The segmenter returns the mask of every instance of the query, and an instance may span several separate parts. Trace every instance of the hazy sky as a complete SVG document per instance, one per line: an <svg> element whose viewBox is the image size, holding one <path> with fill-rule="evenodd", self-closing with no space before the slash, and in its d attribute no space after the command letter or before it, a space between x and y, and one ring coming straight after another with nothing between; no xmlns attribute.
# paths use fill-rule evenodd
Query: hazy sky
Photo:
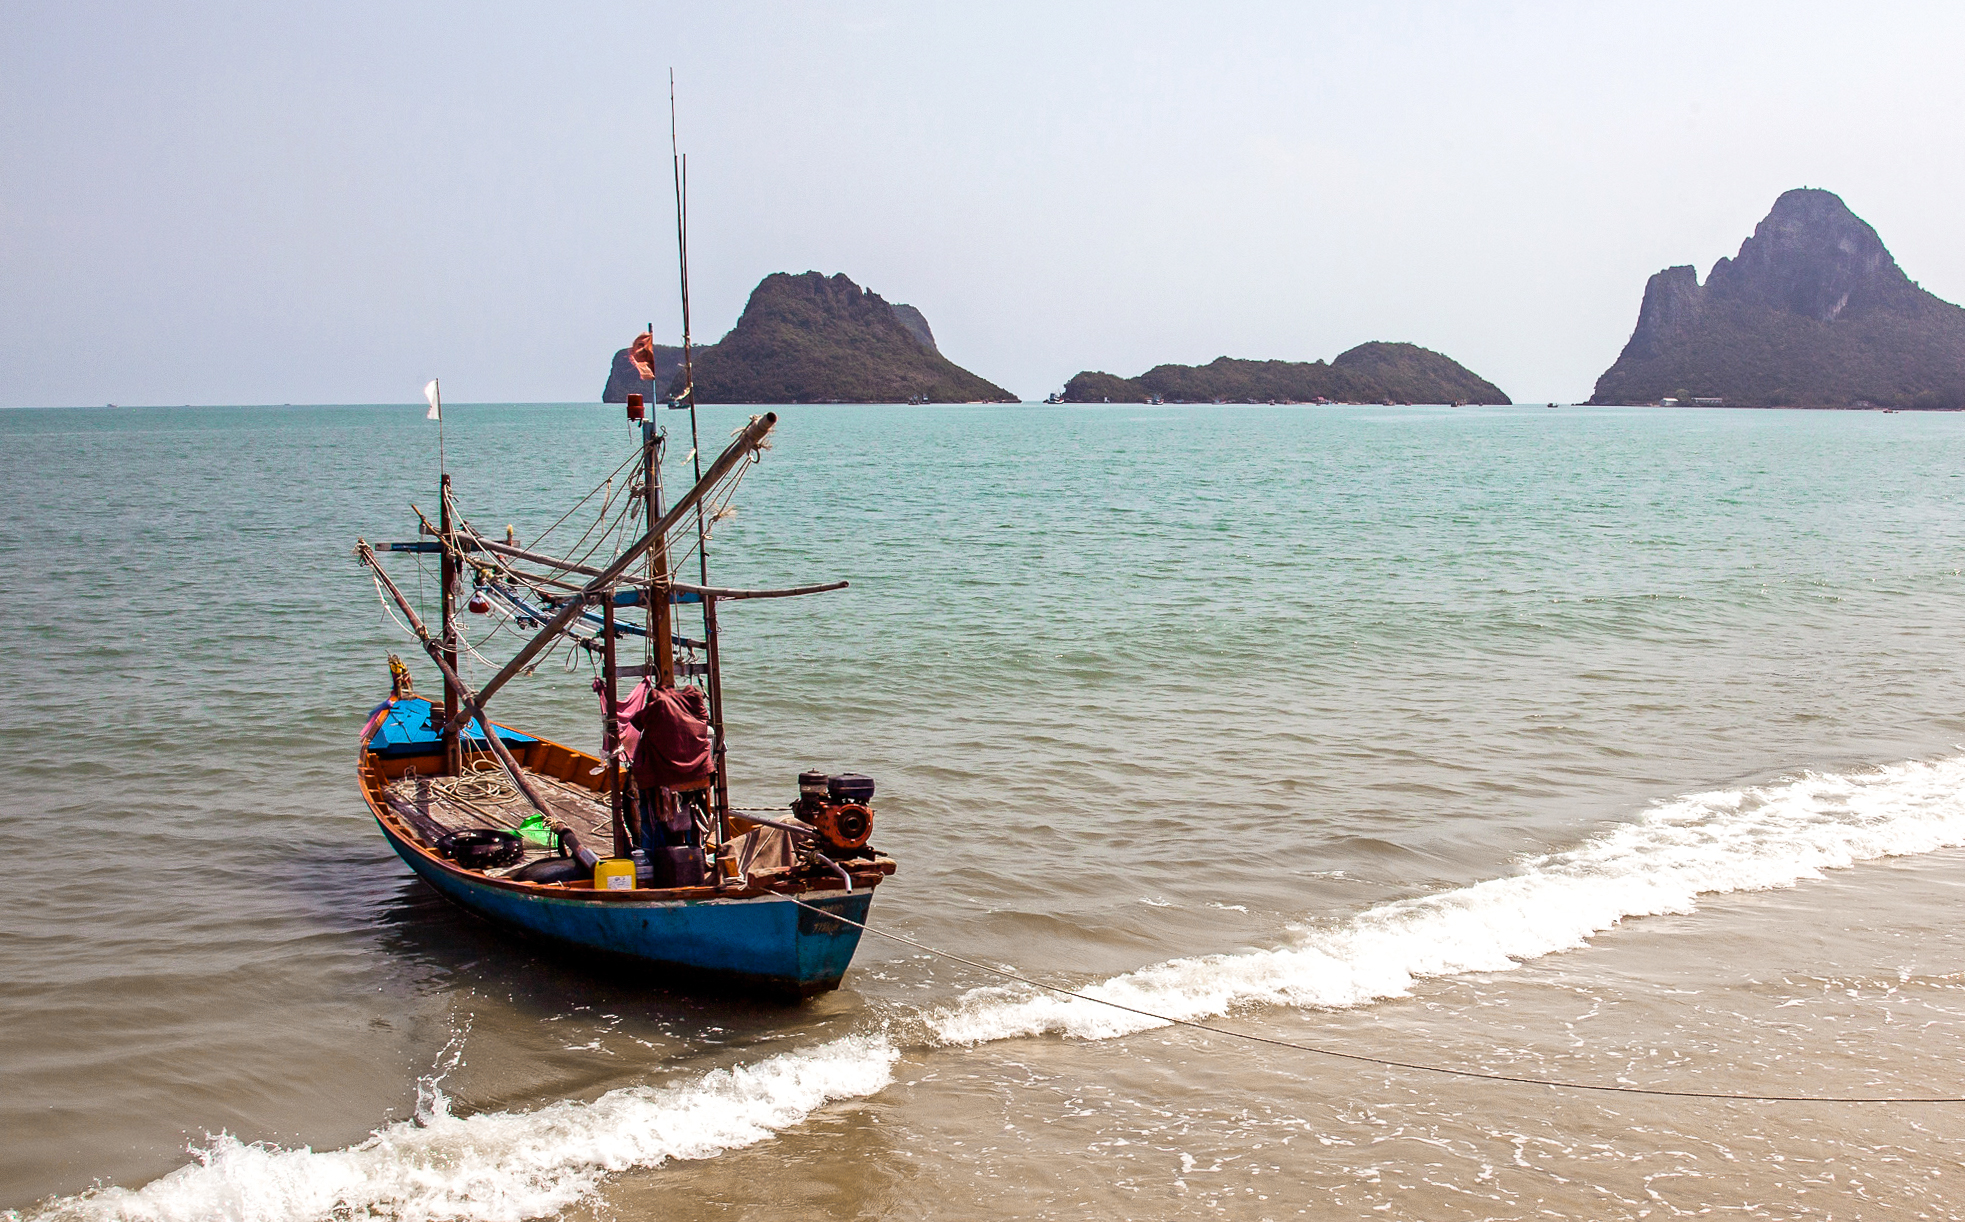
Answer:
<svg viewBox="0 0 1965 1222"><path fill-rule="evenodd" d="M0 405L409 401L437 374L453 401L596 400L612 353L650 320L665 341L678 334L665 72L675 67L690 168L695 321L703 342L729 329L758 278L774 270L839 272L926 313L947 356L1031 399L1085 367L1132 375L1163 361L1328 358L1365 339L1408 340L1447 352L1521 400L1583 398L1628 337L1649 274L1731 254L1784 188L1825 186L1873 224L1910 275L1947 300L1965 301L1965 245L1959 238L1965 6L1852 4L689 4L91 4L7 0L0 17Z"/></svg>

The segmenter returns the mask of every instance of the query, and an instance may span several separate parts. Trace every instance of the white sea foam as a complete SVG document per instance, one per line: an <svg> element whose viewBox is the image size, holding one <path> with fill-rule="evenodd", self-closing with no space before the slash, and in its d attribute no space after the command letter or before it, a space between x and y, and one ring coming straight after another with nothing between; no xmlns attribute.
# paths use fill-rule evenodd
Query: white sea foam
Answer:
<svg viewBox="0 0 1965 1222"><path fill-rule="evenodd" d="M882 1037L855 1036L710 1074L683 1086L615 1089L590 1102L561 1101L530 1112L498 1111L455 1117L440 1090L427 1084L419 1103L419 1121L390 1124L359 1145L336 1151L279 1148L220 1136L197 1154L197 1161L136 1190L112 1188L67 1198L31 1215L38 1222L71 1219L272 1222L373 1216L413 1220L463 1219L506 1222L555 1214L591 1194L605 1174L677 1159L700 1159L758 1142L799 1121L828 1101L872 1095L888 1084L898 1052Z"/></svg>
<svg viewBox="0 0 1965 1222"><path fill-rule="evenodd" d="M1201 1019L1249 1004L1344 1007L1406 994L1417 978L1509 968L1546 954L1575 947L1628 917L1692 911L1699 895L1787 886L1860 861L1965 845L1965 758L1901 764L1853 775L1808 774L1764 786L1697 794L1672 800L1570 851L1533 860L1511 875L1439 894L1377 906L1335 927L1305 930L1283 948L1167 961L1084 988L1088 995L1181 1019ZM928 1017L940 1039L960 1045L1054 1031L1095 1040L1165 1025L1156 1019L1021 987L980 989Z"/></svg>
<svg viewBox="0 0 1965 1222"><path fill-rule="evenodd" d="M1280 949L1167 961L1084 988L1088 994L1166 1015L1199 1020L1243 1005L1350 1006L1403 994L1421 977L1508 969L1523 961L1572 947L1632 916L1691 911L1700 895L1786 886L1861 861L1965 845L1965 757L1846 775L1807 774L1777 784L1677 798L1572 850L1526 862L1518 873L1439 894L1381 905L1333 927L1306 930ZM27 1215L34 1222L107 1219L265 1222L362 1216L500 1222L552 1215L590 1196L606 1174L676 1159L705 1158L766 1139L831 1100L869 1096L888 1085L898 1053L883 1036L857 1036L706 1075L685 1086L613 1090L589 1103L563 1101L532 1111L452 1116L438 1076L424 1083L416 1122L392 1123L358 1146L323 1153L215 1138L189 1165L138 1190L112 1188L68 1198ZM966 1044L1051 1032L1102 1039L1164 1024L1109 1007L1016 989L981 989L927 1017L940 1042Z"/></svg>

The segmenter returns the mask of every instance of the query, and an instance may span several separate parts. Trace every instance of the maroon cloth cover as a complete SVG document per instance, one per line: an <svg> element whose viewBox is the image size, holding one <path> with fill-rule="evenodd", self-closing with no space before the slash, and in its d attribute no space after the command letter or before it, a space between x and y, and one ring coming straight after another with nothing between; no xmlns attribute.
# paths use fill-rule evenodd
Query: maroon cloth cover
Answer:
<svg viewBox="0 0 1965 1222"><path fill-rule="evenodd" d="M631 764L639 743L640 733L634 718L644 706L654 687L649 680L643 679L629 696L610 708L604 679L594 678L593 689L600 699L604 717L611 718L622 759Z"/></svg>
<svg viewBox="0 0 1965 1222"><path fill-rule="evenodd" d="M713 773L712 748L705 695L697 688L650 688L644 704L626 718L640 734L632 753L632 772L638 785L678 787L708 779Z"/></svg>

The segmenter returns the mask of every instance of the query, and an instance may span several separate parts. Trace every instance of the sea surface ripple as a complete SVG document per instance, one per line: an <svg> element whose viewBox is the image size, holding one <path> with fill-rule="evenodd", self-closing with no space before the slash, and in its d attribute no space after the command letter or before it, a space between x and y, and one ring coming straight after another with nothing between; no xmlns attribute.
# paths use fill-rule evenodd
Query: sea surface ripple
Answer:
<svg viewBox="0 0 1965 1222"><path fill-rule="evenodd" d="M1963 418L1952 414L1121 406L793 407L712 540L712 575L734 586L851 580L823 598L733 606L724 616L736 799L781 805L805 766L866 771L880 781L878 841L903 863L872 909L879 926L1100 997L1347 1051L1535 1076L1768 1093L1954 1093L1965 982L1965 814ZM435 428L408 406L0 412L1 692L17 897L0 944L1 1203L16 1218L460 1218L818 1212L899 1216L1640 1216L1730 1208L1776 1216L1956 1216L1962 1124L1953 1111L1618 1102L1372 1070L1233 1042L1003 983L870 939L843 990L797 1009L672 994L514 946L437 901L383 846L352 785L353 738L397 651L434 688L350 555L354 540L412 537L408 502L434 506ZM467 513L531 542L630 451L618 407L447 405L446 454ZM596 737L584 668L555 660L499 697L505 719L582 746ZM702 439L713 450L748 411L708 409ZM398 580L427 600L435 573L396 557Z"/></svg>

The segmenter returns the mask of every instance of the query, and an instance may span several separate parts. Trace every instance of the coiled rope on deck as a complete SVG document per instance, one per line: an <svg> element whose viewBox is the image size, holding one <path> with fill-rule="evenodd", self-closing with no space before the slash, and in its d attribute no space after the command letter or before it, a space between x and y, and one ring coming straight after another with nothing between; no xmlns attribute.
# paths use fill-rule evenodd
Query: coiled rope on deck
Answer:
<svg viewBox="0 0 1965 1222"><path fill-rule="evenodd" d="M500 762L480 756L472 761L465 771L455 777L443 778L435 777L427 778L430 789L437 794L462 800L503 801L521 796Z"/></svg>
<svg viewBox="0 0 1965 1222"><path fill-rule="evenodd" d="M1156 1021L1231 1038L1360 1063L1486 1081L1594 1092L1742 1102L1868 1104L1965 1104L1965 1096L1935 1096L1925 1097L1794 1095L1693 1091L1546 1079L1416 1063L1330 1049L1169 1016L1052 985L921 943L905 936L878 929L788 895L791 901L828 919L836 920L872 934L995 976L1071 998L1103 1005Z"/></svg>

